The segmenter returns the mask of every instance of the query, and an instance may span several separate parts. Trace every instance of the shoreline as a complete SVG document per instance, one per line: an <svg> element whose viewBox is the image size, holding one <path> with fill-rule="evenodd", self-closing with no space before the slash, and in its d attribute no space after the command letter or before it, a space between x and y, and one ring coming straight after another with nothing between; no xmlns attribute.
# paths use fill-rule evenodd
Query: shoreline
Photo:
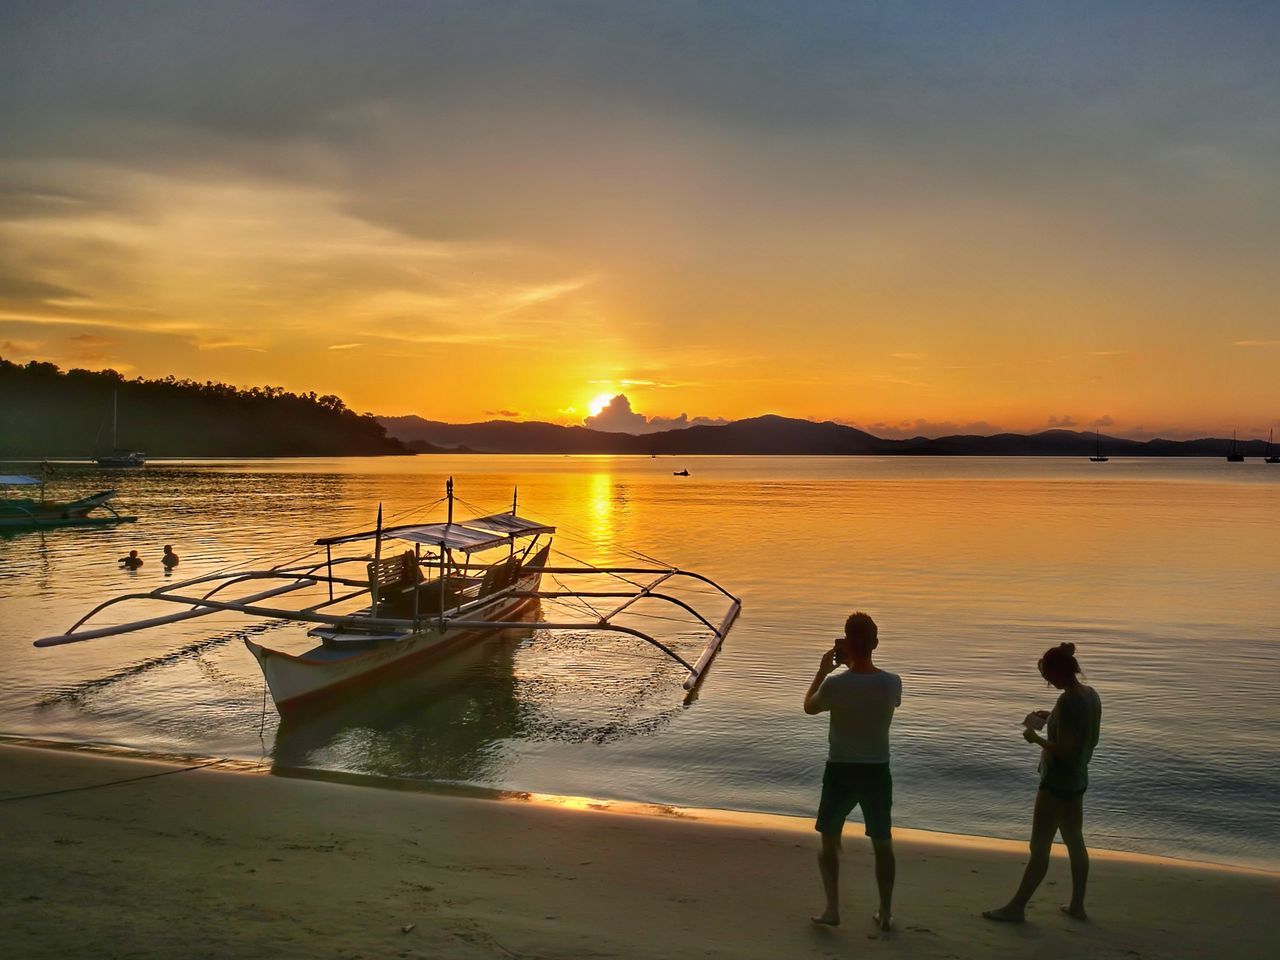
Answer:
<svg viewBox="0 0 1280 960"><path fill-rule="evenodd" d="M0 733L0 753L10 747L68 753L80 756L164 765L179 770L207 769L212 772L318 782L393 792L532 805L575 812L689 821L714 825L762 828L810 836L814 834L812 817L780 813L675 805L655 802L566 795L515 790L446 781L397 778L316 768L284 767L253 761L197 755L154 753L107 744L49 740ZM1280 880L1280 869L1092 847L1088 849L1092 860L1232 873ZM894 825L894 838L914 843L949 848L1026 855L1027 840L960 834ZM1065 855L1061 842L1055 839L1054 856ZM857 831L861 825L851 821L848 830Z"/></svg>
<svg viewBox="0 0 1280 960"><path fill-rule="evenodd" d="M661 958L665 960L820 958L883 950L908 960L1018 960L1030 956L1269 958L1277 933L1278 877L1211 867L1097 857L1091 873L1087 924L1064 917L1056 909L1069 883L1065 857L1056 856L1023 925L992 924L978 914L1007 898L1021 872L1025 853L904 832L896 834L895 930L885 935L872 925L870 845L856 828L846 831L840 928L817 927L807 920L821 904L811 828L793 823L735 823L572 802L492 802L417 790L378 789L341 783L205 767L0 743L0 820L6 833L5 867L0 873L0 917L12 955L33 960L82 957L307 958Z"/></svg>

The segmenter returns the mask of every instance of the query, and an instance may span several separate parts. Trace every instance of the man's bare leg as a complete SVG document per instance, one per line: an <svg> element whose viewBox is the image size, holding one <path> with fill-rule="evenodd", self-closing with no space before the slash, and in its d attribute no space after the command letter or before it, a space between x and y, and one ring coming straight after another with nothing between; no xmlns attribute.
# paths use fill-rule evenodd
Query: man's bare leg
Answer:
<svg viewBox="0 0 1280 960"><path fill-rule="evenodd" d="M839 897L839 883L841 840L841 834L837 833L821 833L822 846L817 858L826 899L826 908L822 914L811 918L814 923L834 926L840 924Z"/></svg>
<svg viewBox="0 0 1280 960"><path fill-rule="evenodd" d="M1013 898L1005 906L982 912L984 917L991 920L1009 922L1022 922L1025 918L1025 907L1048 871L1052 842L1061 821L1063 801L1056 799L1045 790L1038 790L1034 808L1029 860L1019 887Z"/></svg>
<svg viewBox="0 0 1280 960"><path fill-rule="evenodd" d="M1088 919L1084 906L1085 894L1089 870L1089 855L1084 841L1082 829L1083 817L1083 796L1079 796L1068 802L1060 828L1062 837L1069 854L1072 883L1072 895L1070 903L1061 908L1067 915L1082 921Z"/></svg>
<svg viewBox="0 0 1280 960"><path fill-rule="evenodd" d="M892 929L892 898L896 874L896 859L893 848L891 837L872 838L875 863L875 871L880 901L878 910L873 916L879 928L884 931Z"/></svg>

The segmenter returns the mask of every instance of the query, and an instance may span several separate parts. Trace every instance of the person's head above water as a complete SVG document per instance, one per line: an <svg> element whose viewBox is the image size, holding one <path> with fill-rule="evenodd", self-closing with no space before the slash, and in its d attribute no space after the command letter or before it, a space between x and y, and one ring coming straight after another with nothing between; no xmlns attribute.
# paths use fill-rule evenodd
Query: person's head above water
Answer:
<svg viewBox="0 0 1280 960"><path fill-rule="evenodd" d="M138 552L136 549L129 552L129 558L138 558Z"/></svg>
<svg viewBox="0 0 1280 960"><path fill-rule="evenodd" d="M856 611L846 620L844 636L836 642L841 662L849 663L854 657L865 658L878 646L878 629L874 620L864 612Z"/></svg>
<svg viewBox="0 0 1280 960"><path fill-rule="evenodd" d="M1075 645L1071 643L1062 643L1046 651L1038 663L1040 673L1049 684L1059 689L1063 689L1077 682L1076 678L1082 672L1075 654Z"/></svg>
<svg viewBox="0 0 1280 960"><path fill-rule="evenodd" d="M163 549L165 554L170 554L174 551L171 545L165 545Z"/></svg>

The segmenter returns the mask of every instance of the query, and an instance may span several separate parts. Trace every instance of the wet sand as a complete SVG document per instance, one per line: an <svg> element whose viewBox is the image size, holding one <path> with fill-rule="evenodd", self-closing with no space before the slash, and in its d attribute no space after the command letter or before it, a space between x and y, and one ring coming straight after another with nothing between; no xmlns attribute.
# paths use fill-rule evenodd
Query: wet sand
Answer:
<svg viewBox="0 0 1280 960"><path fill-rule="evenodd" d="M897 930L884 936L873 929L870 849L856 824L846 832L844 923L839 929L814 928L806 919L822 902L808 823L775 818L634 815L580 805L487 800L201 768L193 771L156 762L0 745L0 822L5 844L0 896L6 955L18 958L67 957L534 957L776 958L872 955L917 958L1270 957L1279 933L1280 875L1113 854L1095 855L1090 890L1091 921L1084 925L1058 914L1070 888L1067 863L1058 855L1024 926L993 925L977 914L1006 900L1019 876L1025 855L1012 844L907 832L898 835Z"/></svg>

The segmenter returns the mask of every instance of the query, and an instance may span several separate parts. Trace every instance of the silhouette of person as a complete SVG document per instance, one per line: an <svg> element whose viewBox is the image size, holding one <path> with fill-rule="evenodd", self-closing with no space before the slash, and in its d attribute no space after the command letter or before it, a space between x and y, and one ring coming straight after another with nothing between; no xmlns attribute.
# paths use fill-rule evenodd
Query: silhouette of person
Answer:
<svg viewBox="0 0 1280 960"><path fill-rule="evenodd" d="M401 557L403 568L401 583L404 588L414 587L422 581L422 573L416 556L413 550L405 550Z"/></svg>
<svg viewBox="0 0 1280 960"><path fill-rule="evenodd" d="M170 571L180 563L180 558L173 550L172 545L164 545L163 552L162 563L166 569Z"/></svg>
<svg viewBox="0 0 1280 960"><path fill-rule="evenodd" d="M901 705L902 685L900 677L873 665L872 652L878 647L878 628L871 616L857 611L846 622L844 636L835 640L835 647L824 655L804 700L804 710L809 715L830 711L829 749L815 829L822 835L818 862L826 899L825 912L811 918L815 923L835 926L840 923L839 888L841 837L845 819L857 805L862 807L866 835L872 840L880 906L872 917L881 930L892 929L891 903L897 865L891 839L892 780L889 763L889 728L896 708ZM845 672L833 674L839 664L848 666Z"/></svg>
<svg viewBox="0 0 1280 960"><path fill-rule="evenodd" d="M1098 693L1080 681L1080 668L1073 643L1063 643L1047 651L1037 665L1046 682L1062 691L1052 712L1036 711L1027 717L1023 738L1041 747L1040 782L1034 805L1029 861L1017 892L1005 906L983 912L983 916L994 921L1023 922L1026 905L1047 873L1054 836L1060 832L1069 855L1072 884L1071 902L1060 909L1077 920L1087 920L1084 902L1090 860L1083 836L1083 797L1088 785L1088 765L1099 738L1102 707ZM1038 720L1047 720L1047 739L1036 732Z"/></svg>
<svg viewBox="0 0 1280 960"><path fill-rule="evenodd" d="M127 556L120 558L119 562L125 569L132 570L137 570L142 566L144 561L138 554L138 550L131 550Z"/></svg>

